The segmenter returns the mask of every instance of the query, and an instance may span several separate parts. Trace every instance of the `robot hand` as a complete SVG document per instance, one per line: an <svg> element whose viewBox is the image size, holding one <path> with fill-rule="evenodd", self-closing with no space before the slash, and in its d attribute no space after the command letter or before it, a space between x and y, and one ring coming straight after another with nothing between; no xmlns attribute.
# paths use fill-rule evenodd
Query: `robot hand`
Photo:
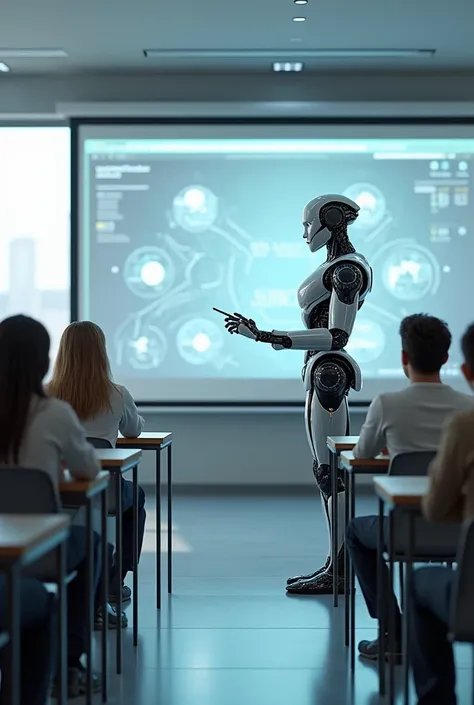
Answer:
<svg viewBox="0 0 474 705"><path fill-rule="evenodd" d="M260 331L254 320L246 318L242 315L238 313L230 314L215 308L213 309L225 316L225 327L230 334L238 334L256 341L259 337Z"/></svg>

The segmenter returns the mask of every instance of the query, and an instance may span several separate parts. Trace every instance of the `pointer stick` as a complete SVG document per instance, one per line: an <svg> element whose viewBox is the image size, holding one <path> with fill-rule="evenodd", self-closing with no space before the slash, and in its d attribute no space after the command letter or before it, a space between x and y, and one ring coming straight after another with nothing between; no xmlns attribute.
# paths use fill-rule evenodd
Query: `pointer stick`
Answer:
<svg viewBox="0 0 474 705"><path fill-rule="evenodd" d="M225 312L217 308L213 307L213 310L227 317L231 318L235 317L233 315Z"/></svg>

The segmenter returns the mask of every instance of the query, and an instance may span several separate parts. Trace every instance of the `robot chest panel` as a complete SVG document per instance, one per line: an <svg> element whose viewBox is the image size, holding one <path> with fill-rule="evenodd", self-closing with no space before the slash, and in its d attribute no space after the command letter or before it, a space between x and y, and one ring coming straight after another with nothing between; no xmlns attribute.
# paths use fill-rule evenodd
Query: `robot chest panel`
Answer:
<svg viewBox="0 0 474 705"><path fill-rule="evenodd" d="M303 322L306 328L310 328L314 327L314 321L312 321L314 311L318 309L327 309L331 293L330 284L330 276L327 276L329 268L328 263L324 263L308 277L304 281L300 286L298 292L298 303L300 307ZM326 306L320 306L326 302Z"/></svg>

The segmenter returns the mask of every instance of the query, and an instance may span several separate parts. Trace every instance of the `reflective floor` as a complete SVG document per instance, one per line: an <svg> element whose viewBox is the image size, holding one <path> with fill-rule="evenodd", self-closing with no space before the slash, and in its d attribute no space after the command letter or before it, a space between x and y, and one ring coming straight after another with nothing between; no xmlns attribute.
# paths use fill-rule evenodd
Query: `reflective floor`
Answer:
<svg viewBox="0 0 474 705"><path fill-rule="evenodd" d="M114 634L110 633L110 703L116 705L344 705L371 705L379 702L377 674L374 666L357 663L354 679L349 676L347 651L343 643L343 605L334 610L331 597L289 597L284 592L285 579L290 575L318 567L325 559L326 538L319 500L308 492L308 496L280 497L217 496L205 497L176 496L175 501L175 525L174 594L166 597L160 614L155 611L154 572L154 499L148 496L148 528L140 570L139 646L134 650L130 627L124 634L124 673L117 677L114 672ZM472 657L470 649L464 647L458 650L460 704L471 702ZM358 596L357 601L358 638L373 638L376 628ZM375 507L372 499L366 497L359 500L358 513L368 513ZM162 542L165 551L166 535L163 525Z"/></svg>

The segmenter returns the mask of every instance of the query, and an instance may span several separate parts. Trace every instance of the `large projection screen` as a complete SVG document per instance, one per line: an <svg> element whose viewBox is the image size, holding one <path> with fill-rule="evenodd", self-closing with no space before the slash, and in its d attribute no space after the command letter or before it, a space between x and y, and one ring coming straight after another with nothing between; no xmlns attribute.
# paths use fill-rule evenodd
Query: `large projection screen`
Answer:
<svg viewBox="0 0 474 705"><path fill-rule="evenodd" d="M269 346L227 334L213 306L254 318L261 329L297 330L302 328L296 293L301 282L325 260L325 250L311 255L302 237L302 208L309 199L325 193L344 193L362 206L358 220L349 229L355 248L367 257L374 271L374 287L360 311L347 349L360 363L364 379L362 392L350 396L353 401L370 401L378 391L400 389L406 382L400 367L399 321L414 312L428 312L448 321L455 341L444 377L461 390L459 335L474 316L470 292L473 273L474 200L473 185L474 128L468 125L396 124L361 125L348 123L332 125L232 124L80 124L77 132L78 166L78 318L95 320L105 331L115 380L127 385L138 400L154 402L294 403L304 398L301 377L303 353L291 350L275 351Z"/></svg>

